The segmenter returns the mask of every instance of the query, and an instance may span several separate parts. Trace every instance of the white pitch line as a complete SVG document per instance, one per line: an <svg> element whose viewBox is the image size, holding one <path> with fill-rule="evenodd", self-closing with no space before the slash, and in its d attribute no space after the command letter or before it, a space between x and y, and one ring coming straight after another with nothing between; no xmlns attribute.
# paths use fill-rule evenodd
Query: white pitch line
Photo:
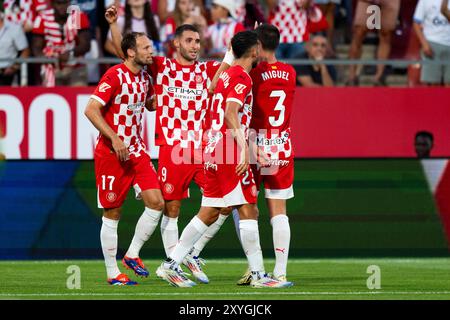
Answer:
<svg viewBox="0 0 450 320"><path fill-rule="evenodd" d="M302 295L300 296L315 295L450 295L450 291L374 291L357 291L355 292L245 292L223 293L216 292L202 293L173 292L171 293L145 293L141 292L131 293L34 293L0 293L0 297L35 297L80 296L150 296L218 296L216 295L225 296L231 296L264 295Z"/></svg>
<svg viewBox="0 0 450 320"><path fill-rule="evenodd" d="M449 262L450 258L425 258L421 259L399 258L360 258L324 259L321 258L317 259L290 259L288 263L299 264L324 263L332 264L354 264L377 263L396 263L403 264L420 262L418 263L441 262ZM27 260L6 260L4 261L0 261L0 266L19 263L24 264L81 264L103 263L103 260L37 260L33 261ZM232 259L206 259L207 263L216 264L247 264L247 259L238 259L234 258ZM268 263L274 263L276 259L264 259ZM154 259L143 259L152 263Z"/></svg>

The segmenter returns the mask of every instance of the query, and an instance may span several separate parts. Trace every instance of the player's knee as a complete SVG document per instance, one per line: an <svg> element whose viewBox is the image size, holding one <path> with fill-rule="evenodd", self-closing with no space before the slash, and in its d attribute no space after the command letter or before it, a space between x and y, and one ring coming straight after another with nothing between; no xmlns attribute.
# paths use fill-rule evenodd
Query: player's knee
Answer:
<svg viewBox="0 0 450 320"><path fill-rule="evenodd" d="M216 212L218 213L210 215L205 217L203 217L203 222L207 225L209 226L210 225L217 221L219 215L219 211Z"/></svg>
<svg viewBox="0 0 450 320"><path fill-rule="evenodd" d="M248 204L247 205L243 205L239 210L239 214L241 219L252 219L257 220L258 218L259 213L258 209L256 205Z"/></svg>
<svg viewBox="0 0 450 320"><path fill-rule="evenodd" d="M227 208L223 208L220 210L220 214L226 216L230 215L232 212L233 208L231 207L225 207Z"/></svg>
<svg viewBox="0 0 450 320"><path fill-rule="evenodd" d="M157 198L159 199L153 199L146 204L147 207L154 210L159 211L163 211L165 206L164 201L161 197L161 199Z"/></svg>
<svg viewBox="0 0 450 320"><path fill-rule="evenodd" d="M104 209L103 217L113 220L120 220L121 216L121 209L119 208L114 208L110 209Z"/></svg>
<svg viewBox="0 0 450 320"><path fill-rule="evenodd" d="M165 215L166 215L171 218L176 218L179 216L181 204L177 202L167 202L165 206Z"/></svg>

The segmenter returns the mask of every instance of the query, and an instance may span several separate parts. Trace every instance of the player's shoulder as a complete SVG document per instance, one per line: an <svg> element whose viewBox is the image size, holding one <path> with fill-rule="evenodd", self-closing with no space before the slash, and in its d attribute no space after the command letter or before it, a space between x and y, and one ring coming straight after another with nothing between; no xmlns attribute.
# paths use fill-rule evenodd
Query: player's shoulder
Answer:
<svg viewBox="0 0 450 320"><path fill-rule="evenodd" d="M251 85L253 81L249 73L242 69L242 67L236 66L232 73L232 75L234 78L236 82L244 83L247 84L247 83Z"/></svg>
<svg viewBox="0 0 450 320"><path fill-rule="evenodd" d="M117 74L118 70L122 70L123 72L124 68L123 67L123 63L118 63L120 64L117 64L111 67L106 71L104 75L113 75Z"/></svg>
<svg viewBox="0 0 450 320"><path fill-rule="evenodd" d="M126 72L126 69L124 69L123 63L120 63L109 68L104 74L100 82L104 81L113 82L114 82L119 79L118 78L120 71L125 72Z"/></svg>
<svg viewBox="0 0 450 320"><path fill-rule="evenodd" d="M164 66L171 62L171 59L168 58L163 56L153 56L152 59L152 64L149 65L150 69L151 69L156 67L157 69L161 67L162 66Z"/></svg>

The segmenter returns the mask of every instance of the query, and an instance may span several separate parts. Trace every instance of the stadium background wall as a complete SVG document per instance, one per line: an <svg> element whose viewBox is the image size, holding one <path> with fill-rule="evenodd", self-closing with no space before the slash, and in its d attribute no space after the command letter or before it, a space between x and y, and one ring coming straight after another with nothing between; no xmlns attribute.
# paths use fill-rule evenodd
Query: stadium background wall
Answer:
<svg viewBox="0 0 450 320"><path fill-rule="evenodd" d="M429 130L435 135L434 157L450 157L450 127L448 123L450 112L448 105L450 98L450 89L444 88L298 88L292 115L292 134L295 155L302 158L329 157L415 157L413 144L415 133L420 130ZM84 115L84 109L94 88L12 88L0 87L0 149L8 159L92 159L94 145L97 132ZM152 158L157 158L158 150L154 145L154 113L147 113L148 117L144 127L144 137L150 149Z"/></svg>
<svg viewBox="0 0 450 320"><path fill-rule="evenodd" d="M333 89L298 89L292 121L296 157L302 157L296 161L295 189L296 197L288 202L292 233L291 257L367 256L448 256L450 228L450 166L446 159L420 161L414 159L413 137L417 130L431 130L435 136L434 156L448 158L450 154L449 126L450 110L444 101L449 101L450 90L441 88L413 89L387 88L337 88ZM52 90L40 88L0 88L0 151L6 154L8 161L0 163L0 259L101 258L99 235L101 211L97 208L92 153L96 132L82 114L92 88L60 88ZM236 237L233 224L230 218L204 252L205 257L244 257ZM131 239L135 224L143 208L141 203L133 200L130 193L119 228L119 256L124 253ZM264 202L260 199L261 216L260 224L262 246L266 257L273 257L270 225ZM200 201L200 191L194 186L190 199L184 202L179 225L180 231L197 211ZM164 255L159 229L143 249L143 258L158 258ZM158 148L152 148L152 116L147 121L144 134L155 158ZM354 157L366 159L343 159L347 157Z"/></svg>

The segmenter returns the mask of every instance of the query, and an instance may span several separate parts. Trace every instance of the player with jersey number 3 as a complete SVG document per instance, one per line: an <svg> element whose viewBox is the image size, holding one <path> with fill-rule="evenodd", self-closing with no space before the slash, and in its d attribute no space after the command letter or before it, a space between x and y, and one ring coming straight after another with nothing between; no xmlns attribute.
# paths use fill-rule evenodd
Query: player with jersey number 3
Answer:
<svg viewBox="0 0 450 320"><path fill-rule="evenodd" d="M269 211L273 240L274 250L276 261L272 276L276 279L286 282L288 256L290 244L290 226L286 210L286 200L294 197L293 187L294 173L294 156L291 141L290 119L294 99L296 82L296 72L292 66L278 61L275 56L280 40L280 32L275 26L268 24L263 24L255 27L261 47L258 65L250 73L253 83L254 106L252 120L250 124L251 132L256 134L249 140L254 140L257 146L263 150L270 158L270 167L260 168L253 164L252 167L258 192L261 184L264 184L266 201ZM251 272L250 267L237 284L242 285L249 285L251 281ZM238 235L239 235L239 215L234 209L233 214ZM223 61L221 69L225 70L229 67ZM212 90L216 85L218 79L213 79Z"/></svg>
<svg viewBox="0 0 450 320"><path fill-rule="evenodd" d="M260 246L256 202L257 192L250 165L250 150L248 144L248 128L251 120L253 99L252 92L252 82L249 73L255 63L259 53L259 44L256 33L252 31L244 31L236 34L230 42L236 59L231 68L221 74L213 96L211 110L211 127L208 135L209 139L204 151L205 185L200 211L190 222L183 231L178 243L170 255L161 265L158 270L165 280L172 285L180 287L190 287L194 285L192 281L184 279L178 272L178 267L193 245L217 219L221 208L228 207L233 207L238 210L240 217L240 239L251 269L251 285L258 288L262 287L283 288L293 285L291 283L270 278L265 272L261 247ZM228 162L230 154L236 154L240 157Z"/></svg>
<svg viewBox="0 0 450 320"><path fill-rule="evenodd" d="M133 185L137 197L143 200L145 209L137 223L134 236L126 255L133 258L131 262L141 276L148 276L148 272L140 266L139 251L154 231L159 221L164 207L164 203L156 172L147 153L142 137L142 119L145 108L150 109L152 104L153 89L151 83L149 74L143 70L144 66L152 63L152 56L153 50L151 40L143 33L134 32L126 35L122 40L121 45L126 61L111 68L105 73L91 97L85 110L85 115L100 132L94 155L96 181L98 196L98 206L103 209L103 221L100 233L101 244L105 261L108 283L112 285L133 285L138 284L119 271L116 259L118 243L117 229L121 213L121 207L130 189Z"/></svg>

